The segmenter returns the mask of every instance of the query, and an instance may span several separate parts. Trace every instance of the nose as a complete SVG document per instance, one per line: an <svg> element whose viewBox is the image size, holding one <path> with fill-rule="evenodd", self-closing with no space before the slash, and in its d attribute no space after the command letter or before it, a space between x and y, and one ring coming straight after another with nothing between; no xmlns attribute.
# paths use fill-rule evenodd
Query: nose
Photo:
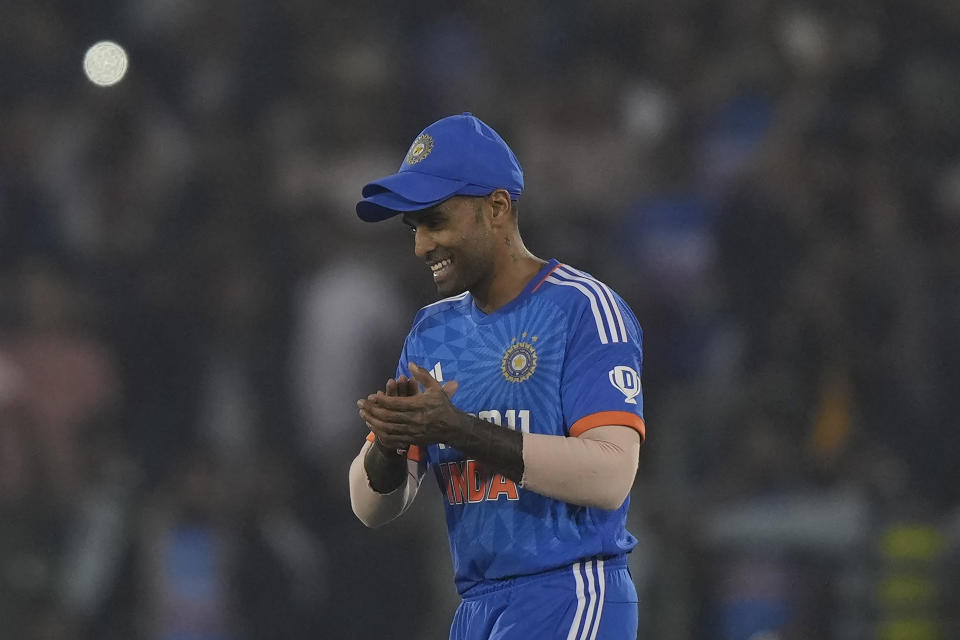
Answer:
<svg viewBox="0 0 960 640"><path fill-rule="evenodd" d="M422 228L418 227L415 232L415 255L419 258L424 259L432 250L436 248L436 244L428 232Z"/></svg>

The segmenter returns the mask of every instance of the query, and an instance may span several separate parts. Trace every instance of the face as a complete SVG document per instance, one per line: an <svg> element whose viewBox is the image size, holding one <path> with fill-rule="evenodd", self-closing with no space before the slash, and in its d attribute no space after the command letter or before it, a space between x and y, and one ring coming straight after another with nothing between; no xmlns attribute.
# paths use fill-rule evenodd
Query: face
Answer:
<svg viewBox="0 0 960 640"><path fill-rule="evenodd" d="M485 214L485 198L457 196L430 209L404 214L403 221L415 236L415 254L426 262L433 274L433 278L440 295L445 297L481 287L490 280L494 268L493 234Z"/></svg>

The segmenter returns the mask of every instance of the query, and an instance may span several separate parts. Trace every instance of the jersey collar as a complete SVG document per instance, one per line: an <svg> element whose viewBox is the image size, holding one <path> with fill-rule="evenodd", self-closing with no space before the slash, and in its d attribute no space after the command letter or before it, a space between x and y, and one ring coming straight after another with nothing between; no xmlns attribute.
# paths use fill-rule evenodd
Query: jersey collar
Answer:
<svg viewBox="0 0 960 640"><path fill-rule="evenodd" d="M474 320L479 323L488 322L496 319L499 315L507 312L520 304L535 292L554 269L561 265L557 259L550 259L526 285L522 291L513 299L504 305L489 314L485 313L478 308L471 294L467 296L470 302L471 314Z"/></svg>

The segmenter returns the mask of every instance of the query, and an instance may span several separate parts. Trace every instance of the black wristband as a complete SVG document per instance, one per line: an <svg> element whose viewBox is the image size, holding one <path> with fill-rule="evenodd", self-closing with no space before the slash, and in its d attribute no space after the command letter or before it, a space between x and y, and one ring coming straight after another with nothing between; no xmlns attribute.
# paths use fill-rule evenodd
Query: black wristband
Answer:
<svg viewBox="0 0 960 640"><path fill-rule="evenodd" d="M375 439L373 444L368 450L364 460L364 466L370 486L376 492L382 494L390 493L400 487L406 476L406 462L404 456L392 448L387 447Z"/></svg>
<svg viewBox="0 0 960 640"><path fill-rule="evenodd" d="M382 443L375 434L373 443L380 453L388 457L398 457L403 456L401 452L395 448L388 447Z"/></svg>

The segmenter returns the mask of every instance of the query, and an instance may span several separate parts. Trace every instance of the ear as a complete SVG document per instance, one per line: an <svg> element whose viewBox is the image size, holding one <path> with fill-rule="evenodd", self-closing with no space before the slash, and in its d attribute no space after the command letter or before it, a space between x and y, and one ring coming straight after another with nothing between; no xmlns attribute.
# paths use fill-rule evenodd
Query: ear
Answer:
<svg viewBox="0 0 960 640"><path fill-rule="evenodd" d="M488 196L488 202L491 208L491 215L490 219L493 226L505 226L512 218L510 193L503 189L497 189Z"/></svg>

